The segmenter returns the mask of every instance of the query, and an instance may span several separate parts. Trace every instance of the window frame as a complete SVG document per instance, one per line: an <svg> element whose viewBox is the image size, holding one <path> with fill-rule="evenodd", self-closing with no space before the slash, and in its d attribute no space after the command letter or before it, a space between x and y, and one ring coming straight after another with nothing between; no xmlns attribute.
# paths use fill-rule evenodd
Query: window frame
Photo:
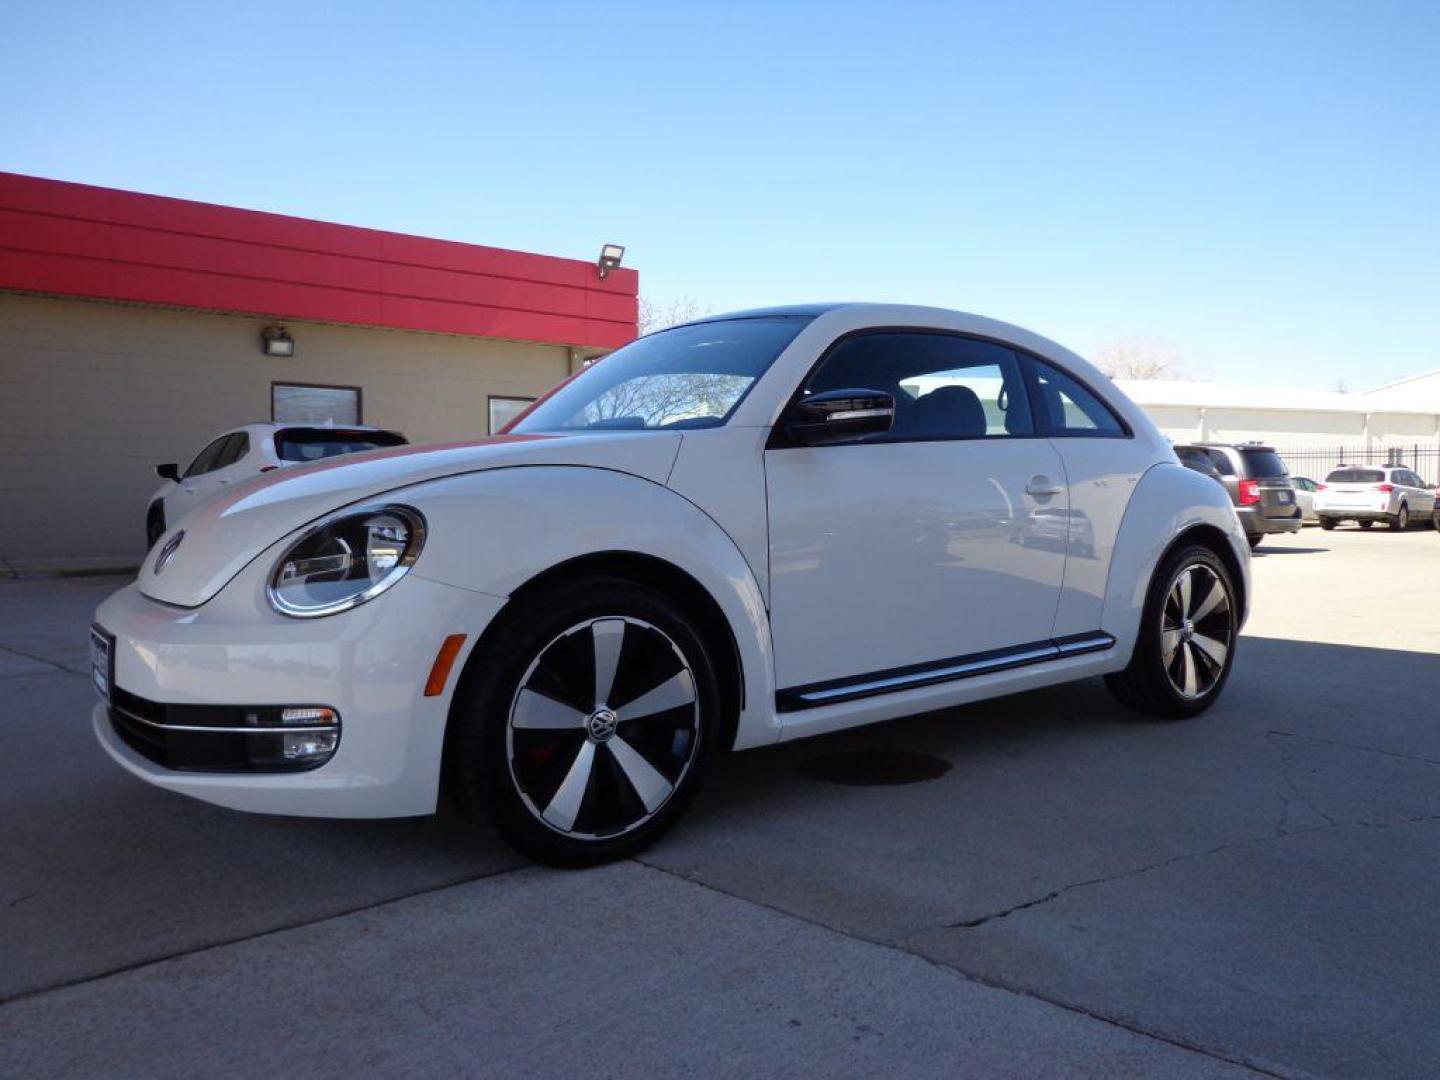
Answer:
<svg viewBox="0 0 1440 1080"><path fill-rule="evenodd" d="M1032 431L1028 433L1004 433L973 436L910 437L868 436L849 442L833 444L822 448L827 450L859 446L875 446L916 443L972 443L1040 439L1047 438L1037 422L1027 371L1029 354L1007 340L942 328L915 326L873 326L847 331L830 342L797 383L777 416L765 446L765 450L798 449L803 446L792 441L784 431L784 418L799 400L803 398L805 388L837 349L851 340L864 336L905 334L946 337L997 346L1008 350L1014 355L1022 387L1026 394L1026 402L1030 409Z"/></svg>
<svg viewBox="0 0 1440 1080"><path fill-rule="evenodd" d="M507 428L522 418L529 408L523 410L504 425L498 431L494 429L492 408L494 402L523 403L528 406L536 403L540 397L530 397L511 395L496 395L486 394L487 408L487 435L493 436L501 433Z"/></svg>
<svg viewBox="0 0 1440 1080"><path fill-rule="evenodd" d="M1085 380L1066 367L1022 349L1010 346L1022 359L1027 388L1030 396L1031 411L1037 430L1050 438L1079 438L1134 439L1134 430L1125 418L1106 398ZM1050 368L1067 378L1089 394L1115 421L1120 430L1114 431L1056 428L1051 424L1039 383L1037 363Z"/></svg>
<svg viewBox="0 0 1440 1080"><path fill-rule="evenodd" d="M276 415L276 400L275 391L277 387L304 389L318 389L352 391L356 396L356 416L352 426L358 426L364 424L364 406L363 387L355 385L310 383L287 380L270 380L270 420L274 423L282 423L293 427L314 426L322 421L304 421L291 420L279 421Z"/></svg>

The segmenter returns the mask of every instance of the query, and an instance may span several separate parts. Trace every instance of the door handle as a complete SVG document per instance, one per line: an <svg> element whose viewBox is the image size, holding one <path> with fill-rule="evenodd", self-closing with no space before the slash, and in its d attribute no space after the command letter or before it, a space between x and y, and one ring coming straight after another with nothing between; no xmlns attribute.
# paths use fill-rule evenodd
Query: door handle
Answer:
<svg viewBox="0 0 1440 1080"><path fill-rule="evenodd" d="M1037 498L1043 498L1055 496L1063 493L1065 489L1063 485L1054 482L1044 475L1033 476L1025 489L1027 494Z"/></svg>

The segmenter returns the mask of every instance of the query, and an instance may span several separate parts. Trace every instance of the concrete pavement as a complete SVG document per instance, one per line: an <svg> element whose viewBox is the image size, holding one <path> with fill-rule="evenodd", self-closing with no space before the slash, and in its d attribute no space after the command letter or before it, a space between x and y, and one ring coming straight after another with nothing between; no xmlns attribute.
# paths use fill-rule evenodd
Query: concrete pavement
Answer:
<svg viewBox="0 0 1440 1080"><path fill-rule="evenodd" d="M490 838L446 817L404 822L317 822L239 815L150 790L109 765L89 735L84 626L111 581L0 582L0 1001L0 1075L442 1072L481 1075L1218 1075L1252 1070L1283 1075L1440 1076L1440 988L1432 958L1440 953L1440 729L1431 721L1440 691L1440 536L1312 530L1265 544L1255 562L1257 607L1223 703L1200 720L1151 724L1122 713L1095 682L728 758L679 829L641 861L578 874L531 869ZM842 786L797 775L813 758L887 748L934 754L952 767L937 779L901 786Z"/></svg>

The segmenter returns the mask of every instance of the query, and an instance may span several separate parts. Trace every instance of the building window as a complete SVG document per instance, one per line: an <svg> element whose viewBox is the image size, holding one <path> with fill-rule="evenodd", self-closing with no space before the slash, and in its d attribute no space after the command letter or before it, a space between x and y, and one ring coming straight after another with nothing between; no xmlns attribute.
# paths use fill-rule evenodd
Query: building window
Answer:
<svg viewBox="0 0 1440 1080"><path fill-rule="evenodd" d="M497 434L522 413L537 399L534 398L488 396L489 420L489 434Z"/></svg>
<svg viewBox="0 0 1440 1080"><path fill-rule="evenodd" d="M284 423L354 425L362 422L362 390L358 387L279 383L272 383L272 421Z"/></svg>

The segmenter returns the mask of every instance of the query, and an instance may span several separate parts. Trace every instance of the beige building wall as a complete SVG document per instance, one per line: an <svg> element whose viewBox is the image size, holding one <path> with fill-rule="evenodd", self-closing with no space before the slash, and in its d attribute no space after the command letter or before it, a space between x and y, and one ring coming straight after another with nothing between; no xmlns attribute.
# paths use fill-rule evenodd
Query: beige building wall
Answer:
<svg viewBox="0 0 1440 1080"><path fill-rule="evenodd" d="M262 355L259 330L275 320L0 293L0 492L10 513L0 536L0 571L136 564L144 552L144 513L159 482L154 464L175 461L183 468L214 434L243 423L269 420L272 381L360 386L365 424L401 430L413 443L483 437L488 431L488 396L536 397L570 373L570 352L567 348L478 338L287 321L296 345L294 358Z"/></svg>

